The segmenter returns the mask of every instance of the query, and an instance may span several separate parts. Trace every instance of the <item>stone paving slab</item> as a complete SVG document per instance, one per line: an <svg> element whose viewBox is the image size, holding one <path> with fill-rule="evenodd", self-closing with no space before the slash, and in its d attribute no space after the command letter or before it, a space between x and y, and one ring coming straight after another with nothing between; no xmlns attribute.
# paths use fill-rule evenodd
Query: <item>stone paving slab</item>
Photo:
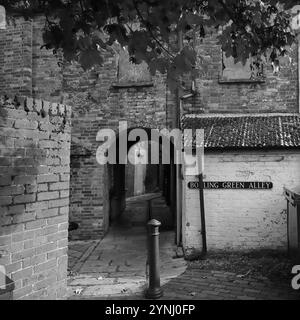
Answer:
<svg viewBox="0 0 300 320"><path fill-rule="evenodd" d="M69 243L68 250L68 269L74 272L78 272L83 264L90 255L90 254L94 249L100 242L100 240L94 240L90 241L73 241Z"/></svg>
<svg viewBox="0 0 300 320"><path fill-rule="evenodd" d="M211 270L197 270L192 268L188 268L185 273L169 281L162 286L165 295L158 300L300 300L300 291L296 291L291 288L289 283L276 283L271 281L266 278L257 278L247 277L243 279L238 278L238 274ZM69 298L73 300L82 299L120 300L146 300L142 291L133 295L123 293L119 295L109 295L105 297L88 295L82 296L73 296Z"/></svg>
<svg viewBox="0 0 300 320"><path fill-rule="evenodd" d="M70 264L71 274L68 281L69 289L69 295L73 296L75 291L81 297L89 296L96 297L119 296L121 295L130 296L143 293L147 283L147 235L145 227L121 228L115 228L111 229L108 235L101 241L81 242L70 243L69 245L71 256L71 260ZM174 244L174 232L162 232L160 237L161 279L162 284L181 274L186 270L187 264L183 258L175 259L177 248ZM81 255L78 253L82 251Z"/></svg>
<svg viewBox="0 0 300 320"><path fill-rule="evenodd" d="M75 242L70 244L69 248L70 260L70 268L75 272L69 279L69 293L70 299L92 299L115 300L124 299L137 300L144 299L144 291L147 286L147 270L146 265L147 257L145 228L121 229L112 229L108 236L101 241ZM182 259L173 259L176 255L176 248L173 244L175 234L171 232L162 232L160 239L161 282L165 295L160 299L173 300L300 300L300 292L292 289L289 283L272 282L267 277L255 277L248 276L241 278L237 273L203 269L191 266L187 269L187 263ZM74 294L76 290L78 294Z"/></svg>
<svg viewBox="0 0 300 320"><path fill-rule="evenodd" d="M164 290L166 299L188 299L213 300L217 299L228 300L294 300L300 300L300 293L292 289L289 283L276 283L271 281L266 278L262 279L247 277L240 279L237 274L217 271L200 270L189 268L184 274L175 279L173 279L165 286Z"/></svg>

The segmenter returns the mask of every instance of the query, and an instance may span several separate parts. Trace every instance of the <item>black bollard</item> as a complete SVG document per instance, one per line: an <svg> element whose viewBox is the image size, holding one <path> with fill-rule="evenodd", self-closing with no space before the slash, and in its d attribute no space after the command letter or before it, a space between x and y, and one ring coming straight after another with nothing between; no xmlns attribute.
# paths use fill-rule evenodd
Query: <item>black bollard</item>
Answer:
<svg viewBox="0 0 300 320"><path fill-rule="evenodd" d="M158 221L153 219L148 222L148 253L149 275L149 287L147 290L145 295L147 299L158 299L163 295L163 291L160 286L160 275L159 252L159 226L162 224Z"/></svg>

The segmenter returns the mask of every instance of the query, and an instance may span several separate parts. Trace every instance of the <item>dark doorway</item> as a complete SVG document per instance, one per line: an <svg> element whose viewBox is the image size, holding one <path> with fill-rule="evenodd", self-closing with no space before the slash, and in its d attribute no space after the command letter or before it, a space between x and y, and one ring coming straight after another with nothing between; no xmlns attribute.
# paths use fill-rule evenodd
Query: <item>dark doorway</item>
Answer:
<svg viewBox="0 0 300 320"><path fill-rule="evenodd" d="M150 218L159 220L162 223L161 230L173 230L176 226L176 168L172 155L170 164L150 164L149 160L147 164L139 165L129 164L122 164L108 165L108 169L110 182L109 203L109 225L119 225L124 227L145 226ZM145 150L142 150L143 141L136 141L132 143L128 143L128 152L135 154L141 154L149 158L150 151L145 155ZM148 199L152 197L156 198L151 201L151 217L149 217L149 203ZM173 145L171 142L171 156L173 153ZM149 129L145 129L147 131L150 142ZM151 150L149 145L147 151ZM117 147L119 142L117 141Z"/></svg>

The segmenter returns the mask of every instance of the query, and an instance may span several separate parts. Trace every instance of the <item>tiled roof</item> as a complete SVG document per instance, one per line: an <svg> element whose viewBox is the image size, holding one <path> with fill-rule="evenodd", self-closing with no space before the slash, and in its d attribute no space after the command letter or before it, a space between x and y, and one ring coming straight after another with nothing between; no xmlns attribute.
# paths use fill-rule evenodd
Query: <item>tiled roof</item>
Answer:
<svg viewBox="0 0 300 320"><path fill-rule="evenodd" d="M257 114L203 115L189 114L182 117L182 129L204 129L204 147L207 149L231 149L254 148L258 149L279 148L300 148L300 114ZM191 145L191 141L185 140L186 145ZM195 146L195 135L193 141L193 146Z"/></svg>

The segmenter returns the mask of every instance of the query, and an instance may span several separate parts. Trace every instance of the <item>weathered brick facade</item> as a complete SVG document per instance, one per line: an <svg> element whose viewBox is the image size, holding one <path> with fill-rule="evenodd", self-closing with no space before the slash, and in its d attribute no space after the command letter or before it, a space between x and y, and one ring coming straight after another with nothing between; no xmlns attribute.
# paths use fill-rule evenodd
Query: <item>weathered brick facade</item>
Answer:
<svg viewBox="0 0 300 320"><path fill-rule="evenodd" d="M46 99L52 102L62 102L72 106L74 114L72 132L73 137L79 139L80 144L88 145L91 152L74 153L71 157L71 211L70 219L80 223L80 228L72 234L76 238L100 238L103 234L103 228L104 210L109 210L108 203L108 194L105 190L106 182L104 178L105 168L97 165L95 153L100 142L96 142L96 135L99 129L107 127L117 129L119 120L128 120L128 126L164 127L166 123L165 107L166 103L165 83L163 77L157 77L148 86L124 87L112 86L117 80L117 58L111 53L107 53L104 66L90 72L84 72L79 66L71 65L58 66L59 59L53 55L52 51L41 49L42 41L42 30L44 23L43 17L38 17L31 21L17 20L16 28L12 25L6 30L0 31L4 35L0 48L1 52L7 52L2 56L1 67L1 72L0 92L4 94L24 94L37 98ZM6 81L5 73L10 73L12 81ZM14 78L20 82L18 86L13 82ZM29 76L24 80L25 70ZM27 51L20 51L22 47L26 47ZM15 71L15 66L21 66Z"/></svg>
<svg viewBox="0 0 300 320"><path fill-rule="evenodd" d="M85 79L72 84L66 76L64 80L66 84L65 92L68 92L66 100L68 104L83 106L87 106L88 111L84 112L75 109L76 114L73 121L72 136L78 138L84 145L88 145L91 151L91 155L71 155L72 178L71 182L71 219L80 223L80 228L73 232L73 237L88 238L97 238L102 235L104 229L103 222L104 216L109 213L104 210L109 210L108 202L109 198L108 181L104 179L104 173L108 169L99 165L96 160L96 151L101 143L96 141L97 132L104 128L111 128L117 131L120 121L128 121L128 128L136 126L157 128L166 126L165 101L165 85L163 79L159 78L155 79L152 86L146 88L142 87L120 88L111 86L116 79L116 61L112 56L99 71L99 80L95 81L87 89L87 79L78 75L74 79ZM101 95L93 98L89 95ZM74 70L71 74L73 80L74 76ZM108 78L103 80L104 75Z"/></svg>
<svg viewBox="0 0 300 320"><path fill-rule="evenodd" d="M66 292L69 200L70 154L71 108L64 105L47 102L43 100L28 98L11 99L1 96L0 101L0 265L5 266L7 276L14 281L15 289L13 293L13 299L55 299L64 298Z"/></svg>
<svg viewBox="0 0 300 320"><path fill-rule="evenodd" d="M0 92L7 94L13 94L17 93L23 95L32 96L32 49L33 51L32 42L32 22L21 19L16 19L14 25L12 24L8 25L6 30L0 30Z"/></svg>
<svg viewBox="0 0 300 320"><path fill-rule="evenodd" d="M102 167L96 162L95 152L100 143L95 140L98 130L106 127L117 129L120 120L128 120L128 126L156 127L175 126L175 120L178 115L178 105L175 94L169 92L165 83L165 77L157 75L150 84L145 86L133 85L118 86L118 66L117 55L109 52L105 53L104 65L86 73L77 64L58 66L58 59L49 51L40 48L42 44L42 29L44 22L42 17L38 17L31 21L18 20L16 27L11 26L6 30L1 30L0 51L0 89L0 93L22 93L33 97L72 105L74 115L72 129L72 150L76 150L71 154L70 219L80 223L80 228L73 233L73 238L100 238L107 228L109 207L109 190L111 173L108 168ZM292 57L292 63L280 71L278 75L274 75L270 65L265 67L265 83L219 83L219 76L222 69L222 56L220 47L216 42L216 35L212 34L206 37L202 43L196 43L197 51L207 57L209 62L207 72L196 79L197 97L183 101L183 113L250 112L297 112L297 71L296 50ZM87 146L87 150L76 152L78 144Z"/></svg>
<svg viewBox="0 0 300 320"><path fill-rule="evenodd" d="M217 113L280 112L298 112L298 79L297 72L298 68L297 55L297 44L291 49L291 64L287 63L281 66L279 73L275 74L270 63L264 66L264 82L244 82L240 81L227 82L222 81L222 53L220 45L217 44L217 34L211 34L206 37L203 42L197 41L196 46L197 52L206 58L207 67L200 77L196 79L195 84L197 93L195 98L187 99L184 105L184 113Z"/></svg>

